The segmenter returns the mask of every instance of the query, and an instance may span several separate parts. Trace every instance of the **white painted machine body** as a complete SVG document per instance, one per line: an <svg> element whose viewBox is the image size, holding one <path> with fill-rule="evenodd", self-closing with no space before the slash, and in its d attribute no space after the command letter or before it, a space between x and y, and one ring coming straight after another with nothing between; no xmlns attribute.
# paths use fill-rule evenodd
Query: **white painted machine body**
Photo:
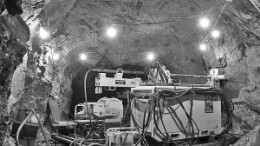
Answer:
<svg viewBox="0 0 260 146"><path fill-rule="evenodd" d="M118 73L114 74L114 77L108 77L107 78L106 73L99 73L98 77L96 78L95 79L95 86L102 87L131 87L135 87L140 86L142 82L141 78L123 78L123 73Z"/></svg>
<svg viewBox="0 0 260 146"><path fill-rule="evenodd" d="M191 116L198 126L198 128L194 125L194 129L196 134L195 136L201 137L208 136L212 134L220 134L223 129L221 126L221 99L220 95L216 94L208 94L195 94L194 96L191 94L185 94L181 97L179 99L182 103L186 111L190 114L191 102L193 102L192 110L192 114ZM167 131L173 140L185 139L186 137L184 133L178 127L171 114L169 114L168 110L164 109L163 120ZM130 91L143 95L150 95L154 93L156 88L160 93L160 90L170 90L174 91L181 90L187 90L191 87L179 86L140 86L135 88ZM179 118L185 127L188 123L188 119L184 111L175 99L171 97L166 97L167 105L174 109ZM155 125L153 120L147 129L147 133L160 142L162 137L156 129ZM132 109L133 114L135 118L138 123L142 124L144 112L137 109ZM158 119L158 125L161 131L166 134L161 122ZM144 103L138 106L145 106L148 99L138 99ZM213 87L204 87L195 87L201 89L209 89ZM130 126L134 126L132 121Z"/></svg>
<svg viewBox="0 0 260 146"><path fill-rule="evenodd" d="M104 97L100 99L99 99L95 105L93 107L93 114L98 117L100 118L104 118L117 119L120 121L122 120L123 116L123 108L122 101L116 98L112 98Z"/></svg>

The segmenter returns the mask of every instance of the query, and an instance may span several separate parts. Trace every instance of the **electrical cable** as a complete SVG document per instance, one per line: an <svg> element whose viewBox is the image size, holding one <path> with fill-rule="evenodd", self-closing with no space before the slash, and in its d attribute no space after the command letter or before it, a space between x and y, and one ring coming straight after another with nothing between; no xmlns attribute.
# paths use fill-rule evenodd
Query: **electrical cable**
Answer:
<svg viewBox="0 0 260 146"><path fill-rule="evenodd" d="M145 109L143 119L143 123L142 132L141 136L142 135L140 140L141 142L144 138L145 130L146 122L145 124L146 119L146 115L147 109ZM136 146L138 143L137 141ZM148 102L147 101L147 103L148 103ZM146 105L146 107L147 107L147 106Z"/></svg>
<svg viewBox="0 0 260 146"><path fill-rule="evenodd" d="M149 127L151 121L151 117L153 110L152 111L153 103L152 101L151 104L149 106L150 110L147 111L149 111L146 124L145 123L145 128L143 128L142 141L142 143L146 146L148 146L148 144L146 140L145 135L146 132ZM149 101L151 101L150 99Z"/></svg>
<svg viewBox="0 0 260 146"><path fill-rule="evenodd" d="M176 97L176 93L172 91L167 90L163 90L162 92L166 92L166 93L171 95L179 104L183 110L188 120L187 126L186 126L185 130L186 132L187 127L189 132L190 133L185 132L185 133L186 137L187 140L188 138L189 137L193 140L191 142L187 141L189 144L190 145L191 145L197 140L194 140L195 134L194 132L193 121L197 127L197 124L196 123L192 118L192 112L190 111L190 114L188 114L185 108L181 102L178 98L182 96L188 92L189 91L191 90L189 89L185 91L180 95L177 95ZM192 106L192 102L190 101L191 106ZM172 111L174 111L173 108ZM174 115L177 116L177 115L178 114ZM198 126L197 128L199 129ZM188 135L186 134L189 134L189 136ZM189 109L191 110L193 109Z"/></svg>
<svg viewBox="0 0 260 146"><path fill-rule="evenodd" d="M188 138L187 133L188 133L184 127L184 126L181 120L174 109L170 106L169 106L166 108L170 114L176 125L179 129L185 136L186 140ZM176 118L177 120L177 121L175 120ZM178 121L178 123L176 122ZM172 115L173 114L175 115Z"/></svg>
<svg viewBox="0 0 260 146"><path fill-rule="evenodd" d="M174 109L173 109L170 107L166 107L166 109L169 113L173 120L175 124L180 131L185 131L184 124L183 126L181 122L181 121L177 115L177 114ZM177 118L178 122L176 120ZM187 132L183 132L185 133Z"/></svg>
<svg viewBox="0 0 260 146"><path fill-rule="evenodd" d="M186 116L188 120L188 122L186 128L185 128L186 130L188 125L189 127L190 123L192 126L191 120L192 118L191 117L187 112L185 108L181 102L176 98L175 98L181 106L183 110L184 111ZM191 133L189 129L187 135L188 133L188 137L192 137L190 138L193 139L193 133L192 132ZM193 125L192 127L191 125L192 129L191 131L194 131L193 130ZM192 141L191 143L188 144L191 145L192 145Z"/></svg>
<svg viewBox="0 0 260 146"><path fill-rule="evenodd" d="M163 127L166 134L167 139L170 140L171 140L171 138L168 132L167 131L167 130L162 117L163 117L162 112L161 114L162 109L161 108L161 104L160 104L158 99L157 98L157 102L158 106L157 104L158 108L159 106L159 110L158 114L159 112L159 117Z"/></svg>
<svg viewBox="0 0 260 146"><path fill-rule="evenodd" d="M220 96L221 100L221 105L222 109L227 115L227 120L224 125L224 129L221 133L220 135L227 133L231 130L232 126L232 113L234 109L234 106L232 100L227 96L223 93L223 91L214 88L206 89L193 88L193 91L194 89L195 93L199 93L203 94L207 93L212 94L218 94ZM195 121L194 122L195 124ZM197 124L196 125L197 127Z"/></svg>
<svg viewBox="0 0 260 146"><path fill-rule="evenodd" d="M192 142L188 144L191 145L192 145L194 141L193 138L194 140L194 130L192 122L192 121L196 122L192 119L192 115L189 115L186 110L182 103L176 98L176 99L183 109L188 119L188 124L187 122L188 125L186 126L191 126L191 133L189 129L188 132L189 130L189 136L191 137L192 141ZM187 129L187 128L188 127L184 128Z"/></svg>
<svg viewBox="0 0 260 146"><path fill-rule="evenodd" d="M182 131L183 131L183 132L185 136L187 140L188 138L188 134L187 136L188 131L187 133L186 128L184 128L184 126L182 122L175 111L171 106L167 106L169 107L167 109L170 114L172 113L174 114L174 118L175 117L174 119L172 115L172 117L175 122L177 127ZM190 90L191 89L188 89L184 91L179 95L171 95L173 99L174 98L175 99L180 97L182 96ZM179 126L175 120L175 118L178 120L178 123L180 124ZM171 92L175 94L175 92L171 91ZM179 105L180 106L181 106L180 102Z"/></svg>
<svg viewBox="0 0 260 146"><path fill-rule="evenodd" d="M23 126L31 115L32 114L34 114L41 128L45 141L47 145L48 146L50 146L47 139L46 135L45 135L42 123L41 123L39 118L36 112L32 109L25 109L30 111L30 113L25 119L19 127L16 134L16 139L18 146L20 146L18 138L19 138L19 134L21 129L22 129Z"/></svg>
<svg viewBox="0 0 260 146"><path fill-rule="evenodd" d="M138 125L134 117L132 110L133 108L131 109L132 117L134 124L137 124L137 130L140 131L140 128L142 130L141 135L137 142L135 144L136 146L140 143L141 143L148 146L148 144L145 138L145 134L149 126L151 121L151 117L153 110L153 104L152 99L153 99L151 95L146 103L146 106L145 107L143 119L142 126ZM132 103L131 107L133 107L133 102L137 100L136 98L132 100L131 105ZM147 119L146 117L147 115Z"/></svg>
<svg viewBox="0 0 260 146"><path fill-rule="evenodd" d="M92 126L91 116L90 113L88 109L88 100L87 95L87 91L86 87L87 89L86 85L88 74L93 70L89 69L85 75L84 82L84 90L85 100L86 104L85 102L86 110L88 111L86 111L88 115L90 122L91 128Z"/></svg>
<svg viewBox="0 0 260 146"><path fill-rule="evenodd" d="M20 145L19 140L19 135L22 128L26 122L30 117L32 114L32 113L31 111L23 121L19 127L16 133L16 141L18 146L21 146L23 145Z"/></svg>
<svg viewBox="0 0 260 146"><path fill-rule="evenodd" d="M73 143L75 146L75 142L76 144L79 140L80 142L80 139L76 139L72 142L71 142L69 146L72 146Z"/></svg>
<svg viewBox="0 0 260 146"><path fill-rule="evenodd" d="M136 128L142 129L143 127L139 125L140 124L136 121L135 116L133 113L133 110L132 109L137 109L137 111L139 107L134 108L134 104L136 106L138 106L138 103L136 103L136 99L139 103L141 101L139 101L135 98L131 100L131 112L132 117L134 124L138 127ZM148 102L147 102L145 107L145 111L146 110Z"/></svg>
<svg viewBox="0 0 260 146"><path fill-rule="evenodd" d="M234 108L234 106L232 100L222 92L221 93L221 101L223 101L223 110L226 111L227 116L227 120L225 124L224 125L224 129L221 134L224 134L229 132L232 128L232 116L231 118Z"/></svg>
<svg viewBox="0 0 260 146"><path fill-rule="evenodd" d="M136 127L139 132L140 132L140 129L142 129L142 133L140 137L135 144L135 146L136 146L141 142L143 138L143 134L145 130L144 125L144 119L146 114L144 115L143 122L143 126L140 126L137 121L136 122L135 115L133 113L133 109L135 109L135 112L138 108L139 107L134 108L134 105L137 106L137 103L135 102L136 98L133 98L132 100L131 98L129 103L131 108L130 107L130 111L133 123ZM133 93L132 93L133 95L135 94ZM146 113L146 108L145 111ZM129 95L131 95L130 93ZM147 107L146 105L145 107Z"/></svg>
<svg viewBox="0 0 260 146"><path fill-rule="evenodd" d="M143 137L144 139L145 128L146 124L145 123L146 119L146 115L148 102L147 102L145 107L146 107L144 111L143 121L142 124L143 124L141 128L142 129L142 133L139 139L136 143L135 145L137 146L141 141L142 143ZM148 121L148 120L147 119L147 121Z"/></svg>
<svg viewBox="0 0 260 146"><path fill-rule="evenodd" d="M127 106L125 112L125 113L121 122L120 127L122 127L122 123L123 125L125 121L128 114L130 110L130 103L129 105L130 100L129 97L130 99L129 94L128 92L127 95Z"/></svg>
<svg viewBox="0 0 260 146"><path fill-rule="evenodd" d="M103 144L97 143L92 143L87 146L94 146L96 145L101 146L105 146Z"/></svg>
<svg viewBox="0 0 260 146"><path fill-rule="evenodd" d="M33 109L29 109L33 114L34 112L34 114L37 119L40 126L42 130L43 135L45 139L45 141L47 145L48 146L50 146L47 139L46 135L45 135L42 123L41 123L39 118L37 114Z"/></svg>
<svg viewBox="0 0 260 146"><path fill-rule="evenodd" d="M162 113L163 107L162 109L163 101L160 97L159 99L158 93L157 96L150 96L153 97L152 100L148 100L147 104L149 102L151 102L149 107L152 107L150 112L148 112L148 118L147 122L149 119L149 113L150 115L153 111L153 117L155 126L157 130L161 135L165 136L160 129L157 123L156 116L160 119L162 124L165 131L166 136L165 138L169 140L171 140L171 138L168 133L164 124L164 122L162 118ZM145 145L144 131L146 131L147 127L149 124L144 125L145 120L144 119L146 119L146 115L147 109L148 107L146 106L144 117L143 122L143 126L138 126L142 128L142 135L138 141L138 143L141 142ZM176 97L182 97L179 95L184 95L189 90L186 90ZM157 115L156 115L155 110L157 106L159 109L159 111ZM181 126L184 128L182 128L184 132L187 138L187 135L185 131L184 125ZM132 106L130 107L133 107L134 102L130 102L132 103ZM134 115L133 117L133 121L135 121ZM179 123L182 124L180 120L179 118ZM192 133L194 133L194 129L193 131L192 129ZM132 100L135 101L136 101L136 99ZM186 114L186 115L188 115L187 111ZM190 118L187 116L189 118L187 119L192 119ZM191 126L192 128L193 129L193 126ZM175 95L174 95L175 97L177 96ZM177 115L178 114L174 115L177 116ZM190 121L191 124L191 120L188 121ZM169 110L168 108L167 110ZM178 125L177 123L176 125ZM169 112L170 114L170 111Z"/></svg>
<svg viewBox="0 0 260 146"><path fill-rule="evenodd" d="M223 7L219 15L218 16L217 20L215 22L211 28L210 31L211 32L214 28L218 22L221 16L224 11L227 4L227 2L225 2ZM203 43L204 43L209 36L209 34L207 34L205 38L200 42Z"/></svg>
<svg viewBox="0 0 260 146"><path fill-rule="evenodd" d="M221 106L223 110L221 111L224 111L227 115L227 120L224 125L224 129L221 133L220 135L227 133L231 130L232 126L232 115L234 108L233 102L232 102L231 98L227 96L224 92L218 89L212 88L210 89L196 89L196 92L209 93L216 93L220 96L221 100Z"/></svg>
<svg viewBox="0 0 260 146"><path fill-rule="evenodd" d="M82 145L84 140L90 137L94 130L97 125L93 125L95 126L91 127L91 129L88 135L89 136L87 136L81 140L80 145L81 146ZM89 128L88 128L82 124L81 123L77 123L77 124L87 130L89 130ZM70 111L71 116L75 119L75 118L71 112ZM97 122L96 121L96 123L97 123ZM93 124L94 124L94 123L93 122ZM76 136L75 135L75 137L76 137Z"/></svg>
<svg viewBox="0 0 260 146"><path fill-rule="evenodd" d="M165 140L166 138L167 139L161 130L160 129L157 122L158 122L159 118L157 114L156 113L156 106L154 106L154 112L152 113L154 113L153 117L155 126L158 132L164 137L165 137ZM156 115L157 117L158 120L156 120ZM163 141L164 139L160 139Z"/></svg>
<svg viewBox="0 0 260 146"><path fill-rule="evenodd" d="M232 123L232 119L230 118L232 110L234 109L232 101L230 98L226 97L224 93L217 89L212 88L208 89L192 88L192 91L190 88L187 90L180 90L173 92L175 91L168 90L162 91L163 95L166 94L171 96L171 98L175 99L179 105L183 110L188 120L188 122L185 128L181 121L178 117L177 114L173 108L169 106L167 107L166 108L172 117L175 122L177 127L182 131L183 131L186 137L188 146L189 145L191 145L197 142L198 138L199 134L195 132L195 127L197 128L197 132L199 132L199 128L197 124L192 117L192 112L193 102L191 98L190 99L190 109L189 114L182 103L179 99L179 98L188 93L192 93L195 95L196 93L201 94L209 93L209 94L213 93L215 94L216 93L221 96L222 105L224 110L227 111L228 120L227 121L225 125L225 128L222 133L228 132L230 130ZM144 133L149 125L148 122L151 113L152 113L155 127L159 133L165 136L160 130L158 125L157 122L156 117L161 118L162 116L162 110L165 104L162 103L163 101L162 97L158 98L160 97L153 95L154 96L149 97L149 99L150 100L146 101L150 103L150 108L146 107L145 111L145 115L143 121L143 126L138 128L142 128L142 134L138 142L140 142L146 146L145 142ZM133 105L137 103L136 102L137 99L133 99L131 103L131 110L133 110ZM159 109L159 113L156 114L156 107L160 108ZM131 111L133 121L135 121L135 119L133 115L133 112ZM163 119L160 119L162 123L163 123ZM175 118L179 121L178 124ZM166 138L167 136L167 132L165 129L166 133ZM148 110L152 108L152 111ZM189 141L188 138L192 138ZM146 117L147 113L148 115L146 119ZM146 122L145 126L144 122Z"/></svg>

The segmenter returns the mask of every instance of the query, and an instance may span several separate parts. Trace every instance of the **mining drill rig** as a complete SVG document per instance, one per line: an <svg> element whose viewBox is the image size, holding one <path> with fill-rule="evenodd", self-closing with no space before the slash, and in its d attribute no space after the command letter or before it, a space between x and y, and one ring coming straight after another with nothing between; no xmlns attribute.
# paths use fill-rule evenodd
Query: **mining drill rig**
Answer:
<svg viewBox="0 0 260 146"><path fill-rule="evenodd" d="M209 75L203 76L198 75L176 74L172 74L162 65L156 61L146 72L134 71L126 71L122 69L115 70L99 69L91 69L86 73L84 86L85 94L85 102L75 105L74 119L70 121L61 121L58 107L54 99L50 99L49 104L50 111L52 118L52 138L57 143L61 143L69 145L91 146L95 145L110 146L143 146L154 145L194 145L206 141L216 142L212 138L216 140L222 135L229 132L232 123L231 116L233 109L232 101L222 92L221 87L226 80L224 75L220 75L217 69L211 69ZM98 76L95 79L95 94L100 94L104 92L114 92L113 97L106 96L99 99L95 102L88 102L89 99L86 88L87 84L86 80L90 72L97 72ZM192 84L182 83L176 80L177 77L181 77L206 78L206 84ZM136 76L133 78L128 78L122 77L126 74L131 74ZM115 74L108 78L107 74ZM146 75L146 79L141 78L142 75Z"/></svg>

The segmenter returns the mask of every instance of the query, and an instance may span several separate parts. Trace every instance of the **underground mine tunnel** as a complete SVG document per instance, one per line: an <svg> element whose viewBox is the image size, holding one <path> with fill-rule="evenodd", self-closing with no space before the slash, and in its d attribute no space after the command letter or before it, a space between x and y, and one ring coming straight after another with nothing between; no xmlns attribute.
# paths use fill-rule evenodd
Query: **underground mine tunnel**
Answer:
<svg viewBox="0 0 260 146"><path fill-rule="evenodd" d="M180 146L184 145L205 146L260 146L260 56L260 0L254 0L0 0L0 145L7 146L108 146Z"/></svg>

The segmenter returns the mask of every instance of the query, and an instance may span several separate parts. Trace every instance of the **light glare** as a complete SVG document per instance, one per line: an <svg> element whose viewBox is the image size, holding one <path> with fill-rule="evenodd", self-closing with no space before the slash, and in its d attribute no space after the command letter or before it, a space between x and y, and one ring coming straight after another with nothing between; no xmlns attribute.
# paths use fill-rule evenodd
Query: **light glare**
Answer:
<svg viewBox="0 0 260 146"><path fill-rule="evenodd" d="M207 18L201 18L199 21L199 23L202 28L206 28L209 27L210 23L209 19Z"/></svg>
<svg viewBox="0 0 260 146"><path fill-rule="evenodd" d="M216 38L220 37L220 31L216 30L214 30L211 32L211 36L214 38Z"/></svg>
<svg viewBox="0 0 260 146"><path fill-rule="evenodd" d="M53 56L53 60L56 60L54 61L59 60L60 57L58 53L54 53Z"/></svg>
<svg viewBox="0 0 260 146"><path fill-rule="evenodd" d="M84 60L88 59L87 58L86 54L82 54L84 53L80 54L80 60L84 61Z"/></svg>
<svg viewBox="0 0 260 146"><path fill-rule="evenodd" d="M199 46L201 51L206 51L207 47L206 44L202 44Z"/></svg>
<svg viewBox="0 0 260 146"><path fill-rule="evenodd" d="M39 36L43 39L45 39L49 37L50 36L49 32L44 29L45 28L40 27L39 32Z"/></svg>
<svg viewBox="0 0 260 146"><path fill-rule="evenodd" d="M147 59L151 61L155 59L155 55L153 53L149 53L147 56Z"/></svg>
<svg viewBox="0 0 260 146"><path fill-rule="evenodd" d="M115 27L111 27L107 29L106 34L108 37L113 38L117 35L117 29L113 28Z"/></svg>

